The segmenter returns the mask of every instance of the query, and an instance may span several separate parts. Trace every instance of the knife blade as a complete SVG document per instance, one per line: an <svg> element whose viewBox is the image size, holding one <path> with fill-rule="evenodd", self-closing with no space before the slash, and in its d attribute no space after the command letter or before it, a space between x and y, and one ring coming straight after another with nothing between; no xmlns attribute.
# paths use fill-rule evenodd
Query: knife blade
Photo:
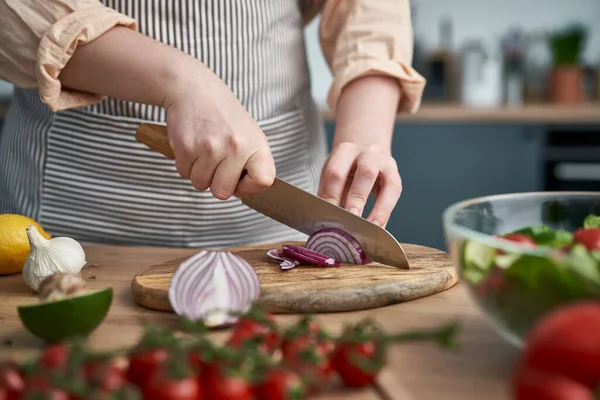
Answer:
<svg viewBox="0 0 600 400"><path fill-rule="evenodd" d="M333 227L341 229L355 237L363 249L367 257L374 261L387 265L404 269L409 269L409 263L405 252L400 243L385 229L320 198L279 178L275 178L273 185L259 194L241 198L242 203L268 217L302 233L310 235L322 228ZM174 155L169 142L165 126L145 123L139 126L136 132L136 140L169 158L173 159Z"/></svg>

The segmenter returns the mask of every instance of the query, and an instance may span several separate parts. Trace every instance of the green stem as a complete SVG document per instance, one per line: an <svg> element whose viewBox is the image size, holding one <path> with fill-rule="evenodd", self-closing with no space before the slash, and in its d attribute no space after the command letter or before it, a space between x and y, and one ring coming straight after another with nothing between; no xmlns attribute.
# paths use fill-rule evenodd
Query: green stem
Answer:
<svg viewBox="0 0 600 400"><path fill-rule="evenodd" d="M441 327L430 330L415 331L386 336L384 340L393 342L414 341L428 341L432 340L438 343L442 348L456 348L457 346L455 341L455 337L458 331L459 327L458 321L453 321Z"/></svg>

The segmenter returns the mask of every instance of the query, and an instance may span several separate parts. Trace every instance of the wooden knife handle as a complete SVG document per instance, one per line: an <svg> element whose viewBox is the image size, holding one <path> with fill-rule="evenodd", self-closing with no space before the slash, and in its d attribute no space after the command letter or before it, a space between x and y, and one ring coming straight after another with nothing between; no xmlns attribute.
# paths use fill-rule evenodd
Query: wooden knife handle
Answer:
<svg viewBox="0 0 600 400"><path fill-rule="evenodd" d="M171 159L176 158L170 144L167 133L167 128L163 125L144 123L138 127L135 137L137 141L146 145L151 149L158 152Z"/></svg>

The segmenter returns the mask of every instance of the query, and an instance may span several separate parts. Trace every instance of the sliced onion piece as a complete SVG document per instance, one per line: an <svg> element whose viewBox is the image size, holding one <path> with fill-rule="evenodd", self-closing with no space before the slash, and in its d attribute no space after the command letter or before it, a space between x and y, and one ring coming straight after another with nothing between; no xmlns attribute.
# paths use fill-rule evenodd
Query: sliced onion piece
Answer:
<svg viewBox="0 0 600 400"><path fill-rule="evenodd" d="M306 262L316 266L325 267L339 267L339 262L332 258L312 250L293 245L282 245L282 253L283 257L292 259L301 262Z"/></svg>
<svg viewBox="0 0 600 400"><path fill-rule="evenodd" d="M312 234L308 239L305 245L306 248L317 252L334 259L341 263L358 264L367 264L372 262L366 256L361 246L353 236L343 230L336 228L324 228Z"/></svg>
<svg viewBox="0 0 600 400"><path fill-rule="evenodd" d="M288 270L300 265L300 262L295 260L287 259L279 263L281 271L282 270Z"/></svg>
<svg viewBox="0 0 600 400"><path fill-rule="evenodd" d="M260 284L254 269L241 256L225 251L202 251L190 257L181 263L171 279L168 292L169 300L176 314L195 321L202 320L209 327L219 327L234 324L237 320L237 314L246 312L250 307L260 296Z"/></svg>
<svg viewBox="0 0 600 400"><path fill-rule="evenodd" d="M280 263L281 262L288 260L289 259L284 258L279 255L279 251L276 249L271 249L266 252L266 255L272 260Z"/></svg>

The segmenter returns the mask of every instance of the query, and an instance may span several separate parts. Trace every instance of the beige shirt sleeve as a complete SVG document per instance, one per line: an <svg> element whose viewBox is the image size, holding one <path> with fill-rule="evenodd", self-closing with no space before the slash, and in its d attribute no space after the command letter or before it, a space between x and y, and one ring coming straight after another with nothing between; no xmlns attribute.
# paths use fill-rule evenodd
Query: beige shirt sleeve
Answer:
<svg viewBox="0 0 600 400"><path fill-rule="evenodd" d="M322 10L319 32L320 43L326 60L333 74L333 81L327 100L329 106L335 113L338 100L343 89L348 83L360 77L375 74L396 77L401 88L401 99L397 109L399 113L415 113L419 108L426 81L420 74L411 67L413 55L413 36L409 0L326 0Z"/></svg>
<svg viewBox="0 0 600 400"><path fill-rule="evenodd" d="M58 76L73 54L77 46L92 41L114 26L120 25L137 29L136 21L111 9L104 6L96 0L0 0L0 78L22 88L39 88L41 100L54 111L80 107L98 102L104 97L89 93L85 93L62 88Z"/></svg>

